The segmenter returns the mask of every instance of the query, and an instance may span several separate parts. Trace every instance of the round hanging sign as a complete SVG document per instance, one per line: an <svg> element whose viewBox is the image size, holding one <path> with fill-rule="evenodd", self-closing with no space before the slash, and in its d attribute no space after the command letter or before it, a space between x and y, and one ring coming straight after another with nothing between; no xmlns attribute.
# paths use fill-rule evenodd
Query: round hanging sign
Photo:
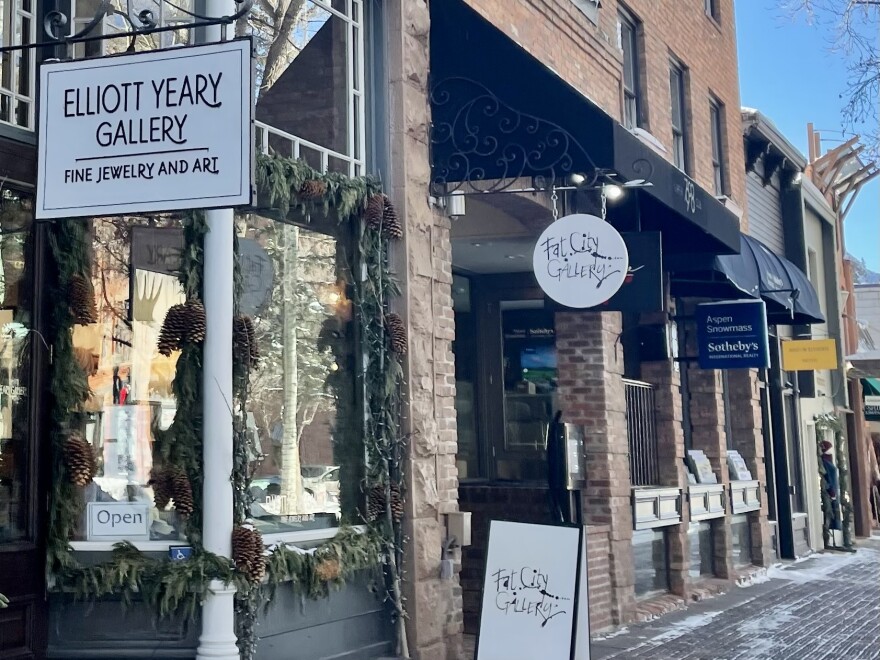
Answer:
<svg viewBox="0 0 880 660"><path fill-rule="evenodd" d="M622 236L607 222L598 217L585 214L574 214L559 219L550 225L541 235L534 249L533 268L540 287L550 298L567 307L576 308L588 308L598 306L611 298L623 284L628 271L628 251Z"/></svg>

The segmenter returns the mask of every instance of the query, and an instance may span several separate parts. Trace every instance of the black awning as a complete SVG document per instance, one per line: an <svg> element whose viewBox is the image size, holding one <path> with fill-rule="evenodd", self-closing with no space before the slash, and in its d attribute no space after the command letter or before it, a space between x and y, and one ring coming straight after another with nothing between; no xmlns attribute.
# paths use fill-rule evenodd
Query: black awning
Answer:
<svg viewBox="0 0 880 660"><path fill-rule="evenodd" d="M674 232L676 241L664 241L664 250L677 251L690 244L690 250L716 254L735 254L739 248L739 220L718 200L633 135L605 112L460 0L431 2L432 182L446 185L527 177L559 180L573 173L615 172L625 181L645 178L654 185L637 190L642 229Z"/></svg>
<svg viewBox="0 0 880 660"><path fill-rule="evenodd" d="M761 298L767 303L768 323L776 325L807 325L826 322L816 292L803 271L790 261L776 254L755 238L740 234L740 255L722 255L712 258L677 258L667 265L673 273L674 293L688 296L722 298Z"/></svg>

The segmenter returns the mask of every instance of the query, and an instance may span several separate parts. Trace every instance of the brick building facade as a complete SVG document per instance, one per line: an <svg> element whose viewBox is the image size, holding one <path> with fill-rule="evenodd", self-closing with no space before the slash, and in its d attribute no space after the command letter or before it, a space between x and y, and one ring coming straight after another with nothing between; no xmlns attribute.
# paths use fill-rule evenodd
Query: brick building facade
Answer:
<svg viewBox="0 0 880 660"><path fill-rule="evenodd" d="M405 238L397 258L412 345L407 364L408 401L406 419L412 438L409 514L409 593L412 648L415 658L460 658L461 634L476 632L489 519L503 518L531 522L545 522L546 488L537 483L498 480L501 467L485 453L476 480L463 462L465 434L457 429L457 395L456 340L455 277L472 273L461 257L466 241L480 234L484 218L520 228L551 207L546 189L521 202L506 194L467 199L468 214L451 221L436 199L437 135L442 119L434 90L453 66L437 54L457 37L443 24L445 10L455 11L461 34L493 29L512 51L547 69L556 85L568 85L614 122L627 122L621 20L634 27L638 132L641 144L671 163L678 138L684 142L682 167L699 188L741 217L746 197L732 0L711 3L634 0L628 5L608 0L597 11L585 0L455 0L449 3L394 0L385 4L389 93L389 182L393 199L407 221ZM700 371L669 356L658 361L625 360L621 337L667 323L678 311L667 283L665 312L624 317L619 313L559 312L554 315L558 387L555 398L565 421L584 429L588 488L581 493L589 559L590 619L593 632L651 614L718 584L695 577L690 522L685 426L689 425L690 447L703 450L725 493L729 493L726 447L737 447L758 482L763 479L761 428L756 375L738 372L727 385L731 406L725 407L721 374ZM674 494L675 523L657 525L651 552L665 562L667 587L647 601L641 593L634 547L634 498L624 376L634 370L653 393L659 478L652 492ZM731 500L724 496L723 512L708 524L714 577L729 581L739 573L732 560ZM447 515L461 510L472 513L472 546L453 551L457 570L454 579L440 579ZM768 563L766 517L757 509L748 514L747 556L757 565ZM682 119L673 127L671 67L680 70ZM512 63L510 70L498 70L498 80L525 74ZM688 401L682 397L682 369L690 376ZM700 299L693 297L681 303L687 309ZM577 204L564 195L563 208ZM686 322L678 330L687 337Z"/></svg>

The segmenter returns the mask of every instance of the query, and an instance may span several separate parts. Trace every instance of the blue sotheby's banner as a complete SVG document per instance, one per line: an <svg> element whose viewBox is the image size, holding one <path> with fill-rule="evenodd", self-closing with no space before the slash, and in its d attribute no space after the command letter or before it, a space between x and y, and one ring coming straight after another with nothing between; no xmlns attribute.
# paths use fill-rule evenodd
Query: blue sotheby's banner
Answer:
<svg viewBox="0 0 880 660"><path fill-rule="evenodd" d="M697 308L695 316L699 353L699 364L702 369L714 369L769 368L769 349L766 310L764 302L759 300L742 300L700 304Z"/></svg>

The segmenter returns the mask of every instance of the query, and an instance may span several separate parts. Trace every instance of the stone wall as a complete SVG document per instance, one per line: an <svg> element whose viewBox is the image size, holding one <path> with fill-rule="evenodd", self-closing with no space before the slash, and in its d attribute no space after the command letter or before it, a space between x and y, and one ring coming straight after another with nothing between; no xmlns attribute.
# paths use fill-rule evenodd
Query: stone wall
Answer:
<svg viewBox="0 0 880 660"><path fill-rule="evenodd" d="M390 0L384 4L386 39L386 68L388 79L389 165L386 186L401 218L405 218L405 234L393 259L402 290L399 313L408 321L410 347L405 364L404 432L411 433L406 524L405 591L409 616L407 624L411 656L417 660L436 660L461 657L462 597L457 575L450 579L440 579L440 565L446 533L445 514L458 510L454 365L451 345L454 335L451 289L451 251L448 218L434 211L427 200L430 175L428 132L430 112L427 93L429 16L426 0Z"/></svg>

